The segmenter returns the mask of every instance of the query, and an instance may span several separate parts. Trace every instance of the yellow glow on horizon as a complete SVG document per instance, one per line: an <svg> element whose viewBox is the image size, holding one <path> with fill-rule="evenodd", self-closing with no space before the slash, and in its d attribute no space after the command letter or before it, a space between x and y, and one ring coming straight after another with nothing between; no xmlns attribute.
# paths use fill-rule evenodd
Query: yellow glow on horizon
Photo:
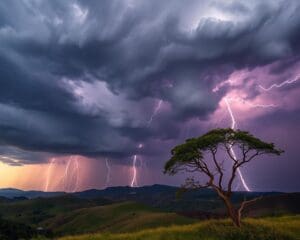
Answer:
<svg viewBox="0 0 300 240"><path fill-rule="evenodd" d="M44 175L42 174L47 166L47 164L36 164L17 166L11 166L0 162L0 188L11 188L11 187L20 189L29 190L37 190L42 189L42 187L44 183Z"/></svg>
<svg viewBox="0 0 300 240"><path fill-rule="evenodd" d="M37 190L44 191L46 190L51 192L56 191L72 192L95 188L99 189L114 185L126 186L130 185L132 169L131 166L111 163L111 174L109 183L107 183L107 167L104 159L96 159L73 155L55 158L55 162L51 157L47 163L31 164L19 166L13 166L0 162L0 188L15 188L23 190ZM139 167L138 170L137 177L142 185L153 179L152 173ZM74 160L74 163L67 162L71 159ZM78 159L78 168L77 166L76 159ZM141 174L144 178L140 178Z"/></svg>
<svg viewBox="0 0 300 240"><path fill-rule="evenodd" d="M0 162L0 188L15 188L25 190L40 190L44 191L47 184L47 191L65 191L65 183L66 179L63 178L67 163L66 158L62 157L63 158L58 158L55 164L51 165L51 162L38 164L32 164L17 166L13 166ZM82 167L81 175L77 178L83 177L83 174L86 174L85 167L84 165L88 164L86 159L81 159L81 169ZM49 172L49 167L52 169ZM82 186L78 186L79 188Z"/></svg>

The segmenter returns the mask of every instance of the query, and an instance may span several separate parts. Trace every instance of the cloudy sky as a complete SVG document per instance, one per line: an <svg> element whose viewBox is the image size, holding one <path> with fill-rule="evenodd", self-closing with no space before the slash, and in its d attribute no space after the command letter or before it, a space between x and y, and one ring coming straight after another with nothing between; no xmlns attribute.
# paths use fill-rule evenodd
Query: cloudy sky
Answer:
<svg viewBox="0 0 300 240"><path fill-rule="evenodd" d="M300 191L299 170L300 94L300 2L296 0L242 1L232 0L145 1L83 0L54 1L31 0L2 0L0 6L0 187L16 187L25 189L60 190L71 191L117 185L130 185L134 179L132 166L136 154L136 165L137 175L134 184L139 186L157 183L179 185L185 176L168 177L163 175L162 167L170 155L170 148L190 137L197 136L217 127L231 127L232 121L228 107L232 110L238 128L250 131L262 139L273 142L286 151L281 157L266 157L258 159L246 168L241 170L251 190Z"/></svg>

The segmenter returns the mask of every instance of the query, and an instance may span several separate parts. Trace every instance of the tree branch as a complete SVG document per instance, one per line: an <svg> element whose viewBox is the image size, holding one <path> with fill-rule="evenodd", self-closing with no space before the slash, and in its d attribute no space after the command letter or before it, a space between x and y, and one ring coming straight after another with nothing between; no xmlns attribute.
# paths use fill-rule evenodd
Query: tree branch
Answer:
<svg viewBox="0 0 300 240"><path fill-rule="evenodd" d="M228 155L233 161L233 162L237 163L235 162L238 162L236 158L233 156L231 152L233 150L231 150L233 146L232 145L228 146L228 144L225 144L225 148Z"/></svg>
<svg viewBox="0 0 300 240"><path fill-rule="evenodd" d="M224 175L222 171L221 167L217 161L216 156L216 151L217 153L216 149L215 151L212 149L210 149L211 153L212 154L214 163L218 172L220 176L219 177L218 185L220 189L222 189L222 185L223 175Z"/></svg>
<svg viewBox="0 0 300 240"><path fill-rule="evenodd" d="M227 190L227 195L230 196L232 192L232 185L234 180L236 176L236 172L238 168L238 165L237 167L236 162L232 167L232 173L230 179L228 183Z"/></svg>
<svg viewBox="0 0 300 240"><path fill-rule="evenodd" d="M261 199L262 199L262 196L254 198L253 199L244 201L242 202L240 208L239 206L238 213L239 217L241 217L242 212L246 205L248 205Z"/></svg>

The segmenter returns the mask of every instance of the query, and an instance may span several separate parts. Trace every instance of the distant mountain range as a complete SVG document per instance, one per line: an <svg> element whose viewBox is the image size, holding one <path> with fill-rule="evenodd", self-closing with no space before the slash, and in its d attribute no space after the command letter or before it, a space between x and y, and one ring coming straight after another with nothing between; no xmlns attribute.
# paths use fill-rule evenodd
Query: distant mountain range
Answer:
<svg viewBox="0 0 300 240"><path fill-rule="evenodd" d="M223 208L223 204L214 191L210 189L205 189L190 191L188 191L182 194L178 194L180 188L171 186L155 184L155 185L134 188L126 186L118 187L110 187L102 190L94 189L74 193L56 192L30 191L24 191L10 188L4 189L0 189L0 196L7 198L14 199L26 198L31 199L42 197L45 198L65 195L69 195L83 199L94 199L98 198L107 199L114 202L133 201L143 203L149 206L161 209L165 211L196 211L194 210L203 211L213 211L220 208ZM241 201L245 198L251 198L259 196L273 196L283 194L279 192L236 192L233 196L233 201L237 203Z"/></svg>
<svg viewBox="0 0 300 240"><path fill-rule="evenodd" d="M156 184L152 185L139 187L119 186L113 187L109 187L105 189L91 189L73 193L68 193L60 191L54 192L47 192L35 190L29 190L29 191L12 188L4 188L0 189L0 197L12 198L21 197L31 198L29 199L40 197L50 197L59 196L67 194L71 194L81 198L88 198L105 197L112 198L118 200L122 200L122 198L128 199L129 198L142 198L154 197L158 194L166 195L171 194L172 196L177 193L180 188L173 186ZM215 197L216 195L214 191L209 189L202 189L200 190L190 191L186 194L196 196L211 196ZM274 195L281 194L281 192L236 192L237 195L245 195L249 196L264 195Z"/></svg>
<svg viewBox="0 0 300 240"><path fill-rule="evenodd" d="M18 198L23 197L31 199L33 198L44 197L51 197L58 196L66 194L65 192L48 192L29 190L31 191L25 191L17 189L11 188L2 188L4 189L0 189L0 197L10 198L10 199L14 198Z"/></svg>

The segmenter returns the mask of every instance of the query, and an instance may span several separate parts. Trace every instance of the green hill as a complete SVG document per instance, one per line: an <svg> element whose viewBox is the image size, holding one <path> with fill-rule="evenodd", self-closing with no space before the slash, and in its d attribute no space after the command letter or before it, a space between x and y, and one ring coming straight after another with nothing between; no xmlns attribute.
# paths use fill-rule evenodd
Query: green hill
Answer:
<svg viewBox="0 0 300 240"><path fill-rule="evenodd" d="M94 200L81 199L68 195L56 197L46 198L39 198L14 202L16 201L0 203L0 214L3 218L18 222L23 223L34 225L38 225L47 219L54 217L58 214L62 213L66 213L76 209L83 208L92 207L111 203L111 201L104 199L92 199Z"/></svg>
<svg viewBox="0 0 300 240"><path fill-rule="evenodd" d="M296 214L300 214L300 194L298 193L285 193L287 194L282 194L275 196L267 196L249 205L244 209L243 214L246 216L250 217L273 216L289 215Z"/></svg>
<svg viewBox="0 0 300 240"><path fill-rule="evenodd" d="M35 229L25 224L12 222L12 221L5 220L0 218L0 239L3 240L11 240L26 239L30 239L38 235L38 231Z"/></svg>
<svg viewBox="0 0 300 240"><path fill-rule="evenodd" d="M95 199L82 199L69 195L49 198L39 198L21 201L4 202L0 204L0 213L3 218L16 223L25 223L35 229L39 227L48 230L56 235L79 234L101 232L122 232L133 231L161 226L169 226L175 224L186 224L195 222L197 220L181 216L175 213L164 212L138 203L132 202L113 203L109 200L101 198Z"/></svg>
<svg viewBox="0 0 300 240"><path fill-rule="evenodd" d="M177 215L176 213L162 213L150 207L147 207L143 205L132 202L125 202L103 206L92 207L79 209L60 214L53 218L51 218L42 223L42 225L50 229L52 229L55 234L73 234L95 232L111 232L115 233L136 231L142 229L154 228L154 227L186 224L196 222L196 220Z"/></svg>
<svg viewBox="0 0 300 240"><path fill-rule="evenodd" d="M279 239L288 239L299 233L294 229L300 229L299 218L299 194L282 194L268 195L245 208L244 216L255 217L260 219L247 219L246 227L239 231L232 227L230 221L224 220L218 220L204 221L207 219L224 217L224 208L220 208L213 211L184 211L177 213L154 207L141 202L131 201L126 198L134 198L139 199L136 192L129 192L124 201L117 201L121 196L113 197L116 192L113 188L109 190L111 194L99 196L99 191L93 191L89 191L87 199L69 194L57 197L28 199L24 198L12 199L0 199L0 215L4 222L3 229L10 230L4 236L10 239L11 230L15 225L19 229L18 236L24 238L23 229L31 229L33 236L39 235L56 237L69 235L92 234L90 239L127 239L121 237L126 236L130 239L152 239L148 234L154 239L168 239L169 234L174 239L186 239L182 236L191 236L191 239L250 239L253 234L258 236L262 235L262 239L274 240ZM161 190L150 200L155 203L154 199L160 199L158 206L162 206L170 201ZM198 196L198 203L201 199L207 207L206 201L214 200L208 192L203 195L204 200ZM146 188L140 195L150 195L151 189ZM293 215L297 217L282 217ZM163 187L157 186L158 190ZM92 235L97 233L101 235ZM84 236L83 239L89 239ZM231 236L239 236L234 238Z"/></svg>
<svg viewBox="0 0 300 240"><path fill-rule="evenodd" d="M59 238L59 240L165 240L224 240L295 240L300 239L300 216L266 218L262 219L246 219L244 222L244 226L240 229L234 228L229 220L211 220L189 225L179 226L162 227L154 229L149 229L131 233L115 234L92 234L73 237L75 236Z"/></svg>

